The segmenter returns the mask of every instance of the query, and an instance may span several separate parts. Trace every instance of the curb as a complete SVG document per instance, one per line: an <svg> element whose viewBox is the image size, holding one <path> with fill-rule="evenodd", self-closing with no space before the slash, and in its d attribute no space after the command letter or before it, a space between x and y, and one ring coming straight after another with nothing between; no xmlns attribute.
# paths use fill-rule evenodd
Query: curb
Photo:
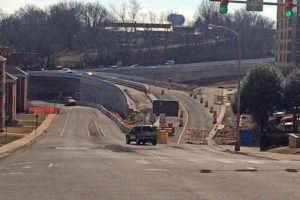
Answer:
<svg viewBox="0 0 300 200"><path fill-rule="evenodd" d="M18 150L30 145L31 145L40 139L41 139L42 136L44 136L47 130L52 123L56 115L57 114L49 114L45 120L43 122L37 129L37 134L35 134L35 131L33 131L29 134L20 139L0 147L0 158L3 158L9 155L14 152L18 151Z"/></svg>

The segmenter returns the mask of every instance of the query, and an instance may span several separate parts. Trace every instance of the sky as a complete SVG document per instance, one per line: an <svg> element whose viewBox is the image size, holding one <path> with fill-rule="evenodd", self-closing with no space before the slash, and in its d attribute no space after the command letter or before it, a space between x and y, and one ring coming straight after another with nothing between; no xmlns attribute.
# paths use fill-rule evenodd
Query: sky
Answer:
<svg viewBox="0 0 300 200"><path fill-rule="evenodd" d="M183 14L187 19L192 20L197 6L204 0L138 0L142 6L142 12L146 12L150 11L158 13L168 11L173 11L179 14ZM32 4L42 8L48 7L46 6L57 3L63 0L4 0L4 2L1 2L1 9L9 13L13 12L19 8L27 4ZM276 6L264 6L264 12L258 12L276 21L276 13L277 11ZM77 0L83 2L89 2L98 1L104 5L108 6L110 4L117 6L127 0ZM236 9L245 8L245 4L229 3L228 10L229 8L229 13ZM266 0L272 2L276 2L276 0ZM215 3L218 4L220 3Z"/></svg>

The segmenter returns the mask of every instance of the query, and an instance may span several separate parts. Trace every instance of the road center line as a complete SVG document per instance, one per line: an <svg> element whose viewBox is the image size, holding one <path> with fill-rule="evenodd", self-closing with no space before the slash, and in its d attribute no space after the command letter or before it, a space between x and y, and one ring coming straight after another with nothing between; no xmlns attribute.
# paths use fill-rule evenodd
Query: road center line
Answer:
<svg viewBox="0 0 300 200"><path fill-rule="evenodd" d="M86 125L87 135L90 136L90 132L88 126L88 122L86 118Z"/></svg>
<svg viewBox="0 0 300 200"><path fill-rule="evenodd" d="M188 112L187 111L183 105L181 104L183 103L179 103L182 108L186 114L187 118L183 129L181 134L180 135L180 136L177 143L180 144L181 139L185 132L189 118Z"/></svg>
<svg viewBox="0 0 300 200"><path fill-rule="evenodd" d="M96 124L97 130L98 132L104 136L102 137L106 137L106 135L105 135L103 130L100 124L95 121L95 126Z"/></svg>
<svg viewBox="0 0 300 200"><path fill-rule="evenodd" d="M62 131L60 135L60 138L62 136L66 128L67 123L69 119L69 112L67 112L67 117Z"/></svg>

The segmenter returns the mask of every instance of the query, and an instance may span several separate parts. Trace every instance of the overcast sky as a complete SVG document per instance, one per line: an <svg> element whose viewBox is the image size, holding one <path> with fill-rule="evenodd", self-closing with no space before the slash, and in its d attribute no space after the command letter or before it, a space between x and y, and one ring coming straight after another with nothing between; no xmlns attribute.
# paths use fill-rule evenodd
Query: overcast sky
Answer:
<svg viewBox="0 0 300 200"><path fill-rule="evenodd" d="M169 11L171 10L177 13L182 14L188 19L192 19L195 12L196 8L202 0L138 0L142 3L143 11L146 12L151 11L159 13L165 11ZM27 4L32 4L43 8L49 5L54 4L62 0L2 0L1 5L1 9L7 12L11 13L21 7ZM276 6L264 6L264 11L259 13L276 20L276 13L277 11ZM127 0L77 0L83 2L89 2L98 1L104 5L113 4L118 5ZM245 7L245 4L241 5L242 4L236 4L230 3L228 9L229 7L229 13L238 8ZM267 0L272 2L276 2L276 0Z"/></svg>

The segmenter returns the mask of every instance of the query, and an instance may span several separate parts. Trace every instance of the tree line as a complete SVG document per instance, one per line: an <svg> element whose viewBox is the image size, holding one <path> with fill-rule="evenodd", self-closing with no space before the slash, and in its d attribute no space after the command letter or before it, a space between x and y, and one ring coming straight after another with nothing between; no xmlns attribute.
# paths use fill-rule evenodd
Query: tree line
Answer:
<svg viewBox="0 0 300 200"><path fill-rule="evenodd" d="M132 34L132 30L127 28L116 28L108 31L103 24L107 22L118 22L122 23L129 22L167 23L167 17L170 11L160 13L148 12L143 12L142 4L136 0L130 0L118 6L111 5L105 6L99 2L89 3L70 1L54 4L44 9L32 5L28 5L11 14L0 11L0 44L9 46L18 51L29 52L38 52L49 61L56 56L69 52L85 52L84 62L95 66L113 64L121 59L125 64L139 63L144 64L157 64L169 59L175 59L179 62L193 62L232 59L236 59L236 37L229 32L218 30L208 30L207 26L209 23L226 26L241 31L242 36L243 58L258 58L269 57L273 55L272 51L275 45L274 21L260 15L240 10L232 14L220 15L216 6L207 1L201 3L196 11L194 20L190 21L185 25L196 28L198 34L196 35L170 33L167 37L163 37L163 41L159 43L160 37L144 34L138 38ZM136 41L133 46L122 47L122 40ZM138 39L142 40L142 44L137 43ZM97 53L93 58L93 53ZM145 51L145 43L147 46Z"/></svg>
<svg viewBox="0 0 300 200"><path fill-rule="evenodd" d="M300 71L296 68L285 76L282 73L276 66L269 64L260 64L251 68L245 77L241 81L240 97L241 101L240 107L241 113L247 113L252 115L256 125L256 130L258 130L259 136L266 133L273 134L277 132L271 125L268 118L272 117L274 112L279 111L284 111L291 114L293 119L292 130L294 133L298 131L300 112ZM237 109L237 93L235 99L232 105L233 112L236 113Z"/></svg>

